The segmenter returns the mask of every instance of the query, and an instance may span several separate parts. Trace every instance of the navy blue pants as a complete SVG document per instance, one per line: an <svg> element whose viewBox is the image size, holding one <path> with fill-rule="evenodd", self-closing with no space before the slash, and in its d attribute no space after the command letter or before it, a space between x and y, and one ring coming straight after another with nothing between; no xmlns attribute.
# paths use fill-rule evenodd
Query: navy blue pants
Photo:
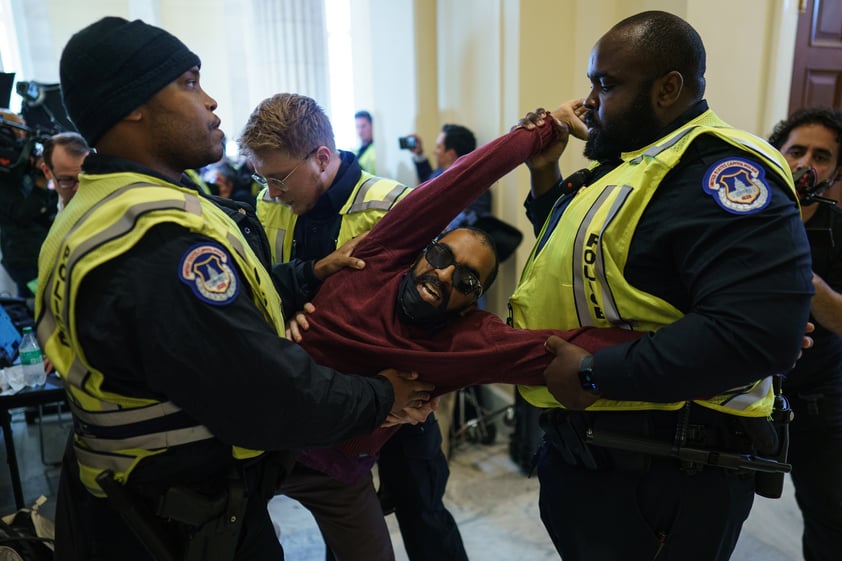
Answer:
<svg viewBox="0 0 842 561"><path fill-rule="evenodd" d="M804 519L803 552L805 561L823 561L838 560L842 549L842 469L842 380L828 380L824 387L811 388L810 392L790 396L790 405L796 416L790 427L789 460L793 467L791 475L795 488L795 496Z"/></svg>
<svg viewBox="0 0 842 561"><path fill-rule="evenodd" d="M407 553L410 561L467 561L467 556L457 525L442 501L449 473L447 461L441 449L442 441L441 432L433 414L425 423L413 426L408 425L400 429L381 450L378 469L382 492L388 493L395 503L395 511Z"/></svg>
<svg viewBox="0 0 842 561"><path fill-rule="evenodd" d="M563 561L653 559L660 561L727 561L735 547L742 525L749 513L754 498L754 477L709 467L692 475L684 474L672 459L651 459L648 469L626 471L611 469L592 470L567 464L555 448L546 442L539 452L537 470L540 483L539 507L542 520Z"/></svg>
<svg viewBox="0 0 842 561"><path fill-rule="evenodd" d="M56 511L55 530L55 561L62 561L154 561L153 557L119 514L103 499L94 497L81 485L78 466L72 445L71 433L63 460ZM245 471L245 485L253 492L247 504L234 561L283 561L284 553L273 528L267 507L268 497L257 491L257 482L262 475L262 466L258 464ZM177 548L177 541L172 534L164 534L164 539L170 538L173 545Z"/></svg>

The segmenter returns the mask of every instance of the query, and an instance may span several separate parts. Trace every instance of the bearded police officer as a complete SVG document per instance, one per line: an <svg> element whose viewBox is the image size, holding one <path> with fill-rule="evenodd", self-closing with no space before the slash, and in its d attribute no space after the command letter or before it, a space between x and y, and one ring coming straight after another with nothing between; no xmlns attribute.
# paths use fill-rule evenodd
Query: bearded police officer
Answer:
<svg viewBox="0 0 842 561"><path fill-rule="evenodd" d="M591 167L561 180L557 160L562 148L554 147L531 161L533 192L528 204L538 240L511 301L514 326L535 328L613 325L650 333L633 342L589 353L555 338L549 346L558 356L547 372L547 387L520 387L524 399L545 409L542 420L547 435L538 464L541 517L564 561L637 559L728 560L752 504L758 469L782 472L775 427L767 421L773 410L772 375L790 368L798 354L812 294L809 247L801 223L789 166L777 151L760 138L727 126L704 102L705 49L697 32L683 20L666 12L645 12L621 21L599 40L591 52L588 74L592 88L580 110L590 131L584 154L594 162Z"/></svg>

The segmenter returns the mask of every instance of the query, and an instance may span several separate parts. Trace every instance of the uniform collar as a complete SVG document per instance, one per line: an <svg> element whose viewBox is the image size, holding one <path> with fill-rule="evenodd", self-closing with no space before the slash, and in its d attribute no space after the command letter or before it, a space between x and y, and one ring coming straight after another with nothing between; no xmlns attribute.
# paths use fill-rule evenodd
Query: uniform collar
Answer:
<svg viewBox="0 0 842 561"><path fill-rule="evenodd" d="M350 152L339 150L341 165L333 182L327 190L317 201L314 207L306 214L311 217L323 217L337 215L348 200L361 176L362 171L354 154Z"/></svg>
<svg viewBox="0 0 842 561"><path fill-rule="evenodd" d="M85 159L82 165L82 171L88 174L102 174L128 172L137 173L154 177L175 185L201 192L199 188L186 174L182 174L179 182L175 183L169 178L145 166L134 161L108 155L95 153L90 153Z"/></svg>

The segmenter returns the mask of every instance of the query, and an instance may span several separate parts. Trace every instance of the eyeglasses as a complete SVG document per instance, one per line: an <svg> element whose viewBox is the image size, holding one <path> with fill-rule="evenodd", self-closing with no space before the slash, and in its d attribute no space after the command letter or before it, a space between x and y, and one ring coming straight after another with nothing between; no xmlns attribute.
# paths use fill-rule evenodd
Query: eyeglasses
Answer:
<svg viewBox="0 0 842 561"><path fill-rule="evenodd" d="M312 150L302 159L300 163L293 168L283 179L279 179L272 177L266 178L256 173L252 173L252 179L262 187L267 188L271 184L277 187L282 192L286 193L289 189L286 183L296 170L318 150L319 146L318 146Z"/></svg>
<svg viewBox="0 0 842 561"><path fill-rule="evenodd" d="M54 183L59 187L63 189L71 189L78 184L78 176L61 176L59 177L54 177Z"/></svg>
<svg viewBox="0 0 842 561"><path fill-rule="evenodd" d="M451 250L445 245L440 244L436 241L432 241L425 249L424 253L424 257L431 266L437 269L445 269L454 264L455 266L452 283L455 288L463 294L468 295L474 293L478 297L482 294L483 288L476 272L471 270L465 265L457 263Z"/></svg>

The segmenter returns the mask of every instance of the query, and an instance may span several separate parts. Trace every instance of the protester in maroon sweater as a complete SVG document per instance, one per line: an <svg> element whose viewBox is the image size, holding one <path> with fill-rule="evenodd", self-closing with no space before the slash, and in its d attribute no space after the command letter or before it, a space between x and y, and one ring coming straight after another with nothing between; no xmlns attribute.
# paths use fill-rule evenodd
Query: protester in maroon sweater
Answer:
<svg viewBox="0 0 842 561"><path fill-rule="evenodd" d="M553 124L531 130L517 129L457 160L445 173L417 188L387 214L357 246L353 254L366 262L364 270L344 270L327 278L314 299L316 310L307 317L309 328L303 335L302 344L320 364L341 366L343 371L374 376L381 364L419 372L421 379L434 383L436 396L465 386L484 383L545 384L543 372L554 357L543 348L549 335L558 335L592 352L602 347L627 342L641 334L617 329L580 329L566 332L515 330L494 315L476 308L477 284L487 289L496 272L496 259L485 234L460 228L442 236L439 243L448 249L456 267L434 258L440 268L434 268L421 251L444 229L454 216L496 181L551 142L568 134L564 127ZM389 535L369 472L380 449L396 428L383 428L364 438L351 440L337 447L302 450L296 456L298 463L277 491L298 500L312 512L332 552L339 561L362 561L395 559Z"/></svg>
<svg viewBox="0 0 842 561"><path fill-rule="evenodd" d="M434 269L419 253L456 215L496 181L567 130L556 125L527 130L520 127L459 159L445 173L417 188L385 216L357 246L353 254L367 263L363 271L344 270L326 279L314 300L315 312L308 316L309 327L300 343L321 364L364 375L373 375L386 366L419 372L421 380L435 384L435 396L474 384L500 383L544 385L543 371L554 357L543 348L547 337L555 334L591 352L637 338L641 334L618 329L580 329L562 332L551 330L520 330L509 327L497 315L477 309L474 303L479 294L463 295L453 288L453 268ZM300 462L339 480L353 482L366 473L373 464L377 452L397 427L379 429L372 435L351 440L335 449L304 450L297 456ZM402 290L423 294L426 290L405 277L412 266L418 274L435 274L440 282L432 290L443 293L441 300L465 299L469 307L439 315L439 320L422 325L412 324L398 311L406 300L398 297ZM475 241L472 248L459 240L460 253L454 250L457 264L476 260L482 252L488 253L496 271L496 262L490 249L473 236L467 236ZM456 229L440 239L444 245L461 231Z"/></svg>

